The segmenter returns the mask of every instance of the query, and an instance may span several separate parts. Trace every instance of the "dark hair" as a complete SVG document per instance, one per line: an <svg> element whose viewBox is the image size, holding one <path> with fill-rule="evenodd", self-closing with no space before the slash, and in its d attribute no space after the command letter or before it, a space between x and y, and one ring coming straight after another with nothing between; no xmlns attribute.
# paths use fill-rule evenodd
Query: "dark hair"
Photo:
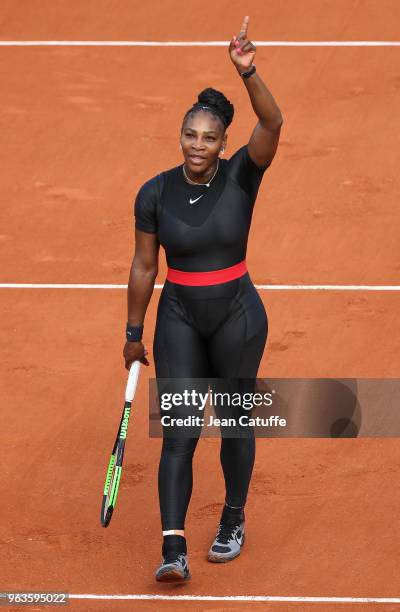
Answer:
<svg viewBox="0 0 400 612"><path fill-rule="evenodd" d="M222 122L225 130L231 123L234 113L234 107L221 91L220 92L212 88L207 88L198 94L198 100L186 113L183 120L183 123L189 114L198 112L198 111L202 110L210 112L219 118Z"/></svg>

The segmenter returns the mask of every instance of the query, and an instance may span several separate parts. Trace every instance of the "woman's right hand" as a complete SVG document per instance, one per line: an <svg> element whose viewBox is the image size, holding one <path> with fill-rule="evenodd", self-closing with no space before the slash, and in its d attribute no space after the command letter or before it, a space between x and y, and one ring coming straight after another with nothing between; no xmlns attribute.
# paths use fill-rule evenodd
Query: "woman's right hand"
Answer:
<svg viewBox="0 0 400 612"><path fill-rule="evenodd" d="M127 341L124 347L123 354L125 361L125 367L129 370L131 365L133 361L138 360L145 365L150 365L146 357L148 353L144 346L142 342L133 342Z"/></svg>

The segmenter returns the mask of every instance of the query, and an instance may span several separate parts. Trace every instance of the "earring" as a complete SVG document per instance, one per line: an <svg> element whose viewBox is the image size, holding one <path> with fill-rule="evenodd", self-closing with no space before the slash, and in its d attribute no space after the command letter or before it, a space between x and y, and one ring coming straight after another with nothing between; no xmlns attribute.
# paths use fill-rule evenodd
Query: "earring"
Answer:
<svg viewBox="0 0 400 612"><path fill-rule="evenodd" d="M225 154L224 153L225 149L223 148L220 149L221 155Z"/></svg>

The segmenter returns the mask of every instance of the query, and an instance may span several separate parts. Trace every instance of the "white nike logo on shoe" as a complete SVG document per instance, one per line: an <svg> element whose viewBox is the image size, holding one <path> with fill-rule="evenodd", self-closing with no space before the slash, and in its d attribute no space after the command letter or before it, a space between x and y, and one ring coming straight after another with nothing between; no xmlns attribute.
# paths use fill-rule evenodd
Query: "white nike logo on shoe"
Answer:
<svg viewBox="0 0 400 612"><path fill-rule="evenodd" d="M198 197L195 199L191 199L190 197L189 202L191 204L192 204L196 202L201 198L202 198L204 194L202 194L202 195Z"/></svg>

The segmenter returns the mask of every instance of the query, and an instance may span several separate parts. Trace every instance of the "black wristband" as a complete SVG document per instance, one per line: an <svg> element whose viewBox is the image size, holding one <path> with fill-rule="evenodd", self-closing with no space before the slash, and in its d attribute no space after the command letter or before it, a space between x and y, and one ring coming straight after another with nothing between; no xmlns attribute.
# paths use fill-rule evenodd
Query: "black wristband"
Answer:
<svg viewBox="0 0 400 612"><path fill-rule="evenodd" d="M256 72L256 67L254 63L249 70L245 72L241 73L241 77L245 79L249 78L250 76Z"/></svg>
<svg viewBox="0 0 400 612"><path fill-rule="evenodd" d="M134 326L128 324L130 323L127 323L126 330L126 337L127 341L132 342L140 342L142 338L144 325Z"/></svg>

